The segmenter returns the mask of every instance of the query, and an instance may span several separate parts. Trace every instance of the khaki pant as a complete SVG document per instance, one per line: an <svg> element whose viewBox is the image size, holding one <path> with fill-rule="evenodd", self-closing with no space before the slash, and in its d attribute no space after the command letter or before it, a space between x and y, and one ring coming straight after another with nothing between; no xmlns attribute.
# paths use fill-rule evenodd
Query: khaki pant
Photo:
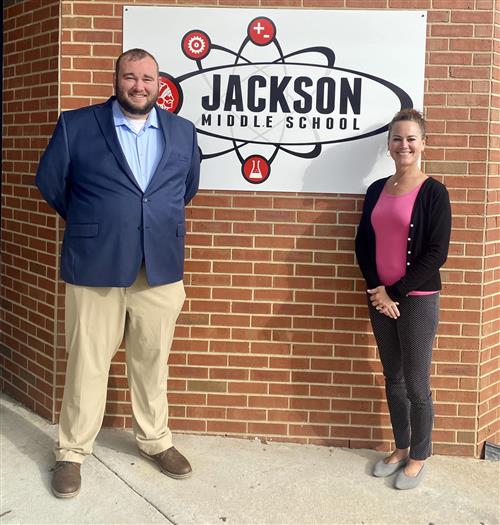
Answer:
<svg viewBox="0 0 500 525"><path fill-rule="evenodd" d="M105 410L108 378L111 361L125 334L127 371L133 411L134 432L138 447L148 454L156 454L172 446L171 432L168 427L167 382L168 368L167 363L176 322L186 296L182 281L160 286L150 287L147 283L143 267L135 283L128 288L104 287L89 287L66 284L66 346L68 358L64 393L59 426L59 441L55 451L57 461L71 461L80 463L91 453L94 441L101 427Z"/></svg>

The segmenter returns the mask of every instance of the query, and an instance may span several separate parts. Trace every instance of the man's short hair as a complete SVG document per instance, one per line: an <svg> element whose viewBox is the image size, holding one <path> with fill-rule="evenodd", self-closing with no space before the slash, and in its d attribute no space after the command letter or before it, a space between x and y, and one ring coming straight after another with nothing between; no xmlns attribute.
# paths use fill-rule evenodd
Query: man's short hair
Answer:
<svg viewBox="0 0 500 525"><path fill-rule="evenodd" d="M159 66L157 61L154 56L145 50L140 48L133 48L126 51L121 54L118 58L116 62L115 69L115 73L117 77L118 75L121 63L125 60L136 61L141 60L149 56L155 63L157 67L157 71L159 71Z"/></svg>

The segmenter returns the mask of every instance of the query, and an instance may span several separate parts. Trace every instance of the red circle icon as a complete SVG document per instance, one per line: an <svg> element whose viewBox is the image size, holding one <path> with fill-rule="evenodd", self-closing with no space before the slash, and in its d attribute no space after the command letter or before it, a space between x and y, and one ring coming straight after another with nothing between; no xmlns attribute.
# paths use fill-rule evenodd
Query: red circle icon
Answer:
<svg viewBox="0 0 500 525"><path fill-rule="evenodd" d="M253 20L250 23L247 30L248 36L253 43L260 46L264 46L267 45L273 41L276 35L276 28L273 22L269 18L265 17L258 17Z"/></svg>
<svg viewBox="0 0 500 525"><path fill-rule="evenodd" d="M205 58L211 50L211 43L210 39L206 33L200 30L192 30L184 35L181 46L184 53L187 57L193 60L199 60Z"/></svg>
<svg viewBox="0 0 500 525"><path fill-rule="evenodd" d="M242 173L245 179L249 182L253 184L259 184L265 181L269 177L270 173L270 165L268 161L263 157L259 155L253 155L244 160L242 167Z"/></svg>
<svg viewBox="0 0 500 525"><path fill-rule="evenodd" d="M157 101L157 105L163 109L176 114L181 108L183 100L182 90L176 80L170 75L161 71L159 74L159 95Z"/></svg>

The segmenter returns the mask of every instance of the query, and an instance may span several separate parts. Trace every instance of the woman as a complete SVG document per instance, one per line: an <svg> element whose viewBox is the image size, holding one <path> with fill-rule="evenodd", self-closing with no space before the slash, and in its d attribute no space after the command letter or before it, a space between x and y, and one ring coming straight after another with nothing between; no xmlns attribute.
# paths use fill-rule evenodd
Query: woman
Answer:
<svg viewBox="0 0 500 525"><path fill-rule="evenodd" d="M451 213L448 193L444 185L424 174L420 168L420 157L425 148L426 125L421 113L412 109L404 109L397 113L389 125L388 150L395 164L395 174L371 183L366 193L363 211L356 238L356 256L367 285L369 313L385 377L387 399L396 448L389 456L377 462L373 470L373 476L384 477L399 471L394 487L400 489L410 489L419 485L425 470L425 459L431 455L431 435L434 415L430 387L430 369L433 344L439 317L439 292L441 288L439 269L446 261L451 231Z"/></svg>

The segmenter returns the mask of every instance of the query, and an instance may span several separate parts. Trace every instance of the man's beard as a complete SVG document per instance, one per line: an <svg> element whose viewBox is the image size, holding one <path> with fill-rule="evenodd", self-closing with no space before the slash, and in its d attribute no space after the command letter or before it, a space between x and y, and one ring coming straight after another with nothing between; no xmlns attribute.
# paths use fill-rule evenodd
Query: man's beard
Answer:
<svg viewBox="0 0 500 525"><path fill-rule="evenodd" d="M130 103L127 98L121 90L115 84L115 91L117 100L121 107L127 112L134 115L147 115L152 109L155 105L158 97L158 92L151 100L145 99L147 101L145 105L141 107L135 106Z"/></svg>

